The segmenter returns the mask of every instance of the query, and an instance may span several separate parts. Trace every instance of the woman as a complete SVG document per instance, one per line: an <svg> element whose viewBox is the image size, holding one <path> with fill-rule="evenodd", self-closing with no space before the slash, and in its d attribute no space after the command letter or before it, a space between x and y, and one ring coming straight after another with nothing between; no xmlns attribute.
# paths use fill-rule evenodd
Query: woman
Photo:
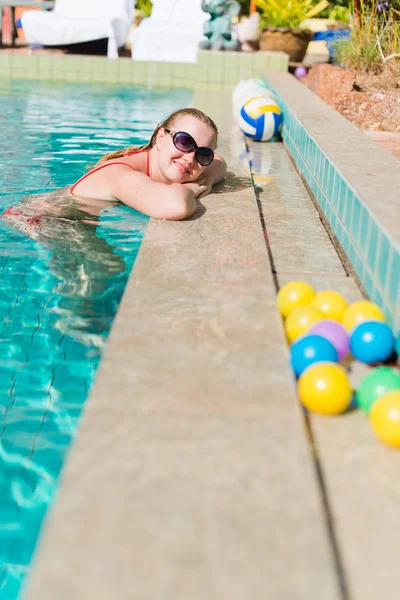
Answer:
<svg viewBox="0 0 400 600"><path fill-rule="evenodd" d="M108 230L115 233L116 223L107 219L113 211L112 206L123 203L149 216L161 219L179 220L191 216L196 208L196 199L209 193L213 185L224 178L226 170L225 160L213 153L217 143L217 129L213 121L200 111L188 108L176 111L156 128L149 143L141 148L129 148L105 155L96 166L73 185L48 193L31 196L8 208L2 215L5 221L32 239L44 245L48 252L49 267L56 280L57 302L48 310L57 317L55 327L85 344L102 345L104 331L108 331L109 322L114 310L106 310L104 299L109 285L118 285L118 278L128 268L107 234ZM133 212L128 221L135 221L135 230L143 234L147 221Z"/></svg>
<svg viewBox="0 0 400 600"><path fill-rule="evenodd" d="M99 216L101 211L112 203L121 202L148 216L160 219L179 220L192 216L196 208L196 199L209 193L213 185L224 178L226 171L226 162L214 152L217 142L218 131L213 121L198 109L186 108L175 112L159 125L154 132L149 143L141 148L131 147L105 155L92 170L70 187L26 199L21 203L8 208L3 214L4 218L36 239L35 232L45 217L64 219L96 224L88 215Z"/></svg>

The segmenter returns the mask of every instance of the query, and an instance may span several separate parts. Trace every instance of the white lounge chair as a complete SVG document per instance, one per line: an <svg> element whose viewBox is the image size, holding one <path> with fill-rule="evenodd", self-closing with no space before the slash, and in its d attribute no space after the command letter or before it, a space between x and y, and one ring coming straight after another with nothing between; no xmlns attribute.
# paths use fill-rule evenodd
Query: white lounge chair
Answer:
<svg viewBox="0 0 400 600"><path fill-rule="evenodd" d="M153 0L153 7L151 17L144 19L141 23L133 32L130 39L132 56L133 60L149 61L195 63L197 60L198 44L203 35L204 22L209 18L209 14L201 10L201 0Z"/></svg>
<svg viewBox="0 0 400 600"><path fill-rule="evenodd" d="M125 44L132 20L134 0L56 0L54 10L50 12L38 11L27 11L22 14L21 21L25 36L29 45L38 44L48 46L61 46L106 38L108 42L107 57L114 59L118 57L118 48Z"/></svg>

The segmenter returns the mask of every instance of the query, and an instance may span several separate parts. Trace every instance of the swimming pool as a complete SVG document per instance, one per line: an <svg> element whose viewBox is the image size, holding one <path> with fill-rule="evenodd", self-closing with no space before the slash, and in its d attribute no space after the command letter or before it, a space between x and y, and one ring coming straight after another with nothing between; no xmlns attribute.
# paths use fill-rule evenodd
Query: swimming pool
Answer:
<svg viewBox="0 0 400 600"><path fill-rule="evenodd" d="M146 217L124 206L116 206L103 212L98 227L82 226L79 242L72 246L68 231L61 228L44 244L33 241L0 220L0 328L0 407L1 413L0 456L0 596L3 600L13 600L17 597L33 553L43 516L56 491L56 481L69 445L75 434L84 403L93 381L103 348L148 221ZM21 200L24 195L52 190L77 180L88 164L92 164L107 151L147 141L156 124L172 111L190 103L191 91L182 89L156 91L129 87L61 83L1 81L0 88L3 124L0 146L0 211Z"/></svg>

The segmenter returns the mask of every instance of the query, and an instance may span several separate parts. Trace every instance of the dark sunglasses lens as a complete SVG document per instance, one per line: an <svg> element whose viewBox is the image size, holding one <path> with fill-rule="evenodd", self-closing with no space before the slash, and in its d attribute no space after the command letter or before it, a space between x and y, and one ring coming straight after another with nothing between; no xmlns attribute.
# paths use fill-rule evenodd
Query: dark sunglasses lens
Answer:
<svg viewBox="0 0 400 600"><path fill-rule="evenodd" d="M196 157L199 164L203 166L207 166L212 163L214 159L214 155L213 151L209 148L203 147L205 148L198 148L196 152Z"/></svg>
<svg viewBox="0 0 400 600"><path fill-rule="evenodd" d="M194 139L190 135L183 132L179 132L175 134L173 141L177 149L183 152L189 152L194 150L196 146Z"/></svg>

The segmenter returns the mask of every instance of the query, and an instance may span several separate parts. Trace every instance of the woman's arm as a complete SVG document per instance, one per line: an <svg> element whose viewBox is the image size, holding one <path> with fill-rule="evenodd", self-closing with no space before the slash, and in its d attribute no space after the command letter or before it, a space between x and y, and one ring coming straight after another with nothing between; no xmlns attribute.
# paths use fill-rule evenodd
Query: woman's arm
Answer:
<svg viewBox="0 0 400 600"><path fill-rule="evenodd" d="M202 174L198 180L202 184L207 188L197 197L203 197L207 195L211 192L213 186L223 180L226 174L227 166L225 161L220 155L216 154L214 160L209 166L205 168Z"/></svg>
<svg viewBox="0 0 400 600"><path fill-rule="evenodd" d="M207 184L212 186L219 182L223 180L226 174L227 166L225 160L219 155L215 153L214 161L209 166L205 168L203 174L205 177Z"/></svg>
<svg viewBox="0 0 400 600"><path fill-rule="evenodd" d="M196 211L196 202L195 198L201 195L206 189L205 185L200 185L194 182L184 185L177 183L171 185L152 181L147 175L126 169L116 180L112 190L113 195L116 199L148 216L160 219L175 220L181 220L189 217Z"/></svg>

